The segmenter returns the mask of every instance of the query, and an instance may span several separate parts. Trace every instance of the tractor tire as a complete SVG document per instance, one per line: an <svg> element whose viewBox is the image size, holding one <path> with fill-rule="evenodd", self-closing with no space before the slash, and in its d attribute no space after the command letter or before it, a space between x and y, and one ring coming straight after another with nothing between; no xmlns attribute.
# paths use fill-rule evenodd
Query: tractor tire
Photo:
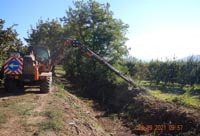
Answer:
<svg viewBox="0 0 200 136"><path fill-rule="evenodd" d="M51 90L52 81L52 77L50 76L46 78L46 80L41 81L40 88L40 92L45 93L49 93Z"/></svg>
<svg viewBox="0 0 200 136"><path fill-rule="evenodd" d="M5 79L4 84L5 90L8 92L15 92L17 88L17 84L16 80L10 79Z"/></svg>
<svg viewBox="0 0 200 136"><path fill-rule="evenodd" d="M2 80L4 77L4 68L3 65L0 71L0 79Z"/></svg>
<svg viewBox="0 0 200 136"><path fill-rule="evenodd" d="M24 87L24 83L22 82L18 82L17 85L17 89L23 92L24 91L25 91Z"/></svg>

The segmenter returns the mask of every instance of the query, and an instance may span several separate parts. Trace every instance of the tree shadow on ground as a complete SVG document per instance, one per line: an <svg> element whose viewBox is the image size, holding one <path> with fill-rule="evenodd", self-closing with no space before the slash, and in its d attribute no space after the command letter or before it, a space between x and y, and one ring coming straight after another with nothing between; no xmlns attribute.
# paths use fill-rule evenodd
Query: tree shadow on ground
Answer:
<svg viewBox="0 0 200 136"><path fill-rule="evenodd" d="M200 89L196 89L192 88L190 91L190 95L193 96L195 96L199 97L200 100Z"/></svg>
<svg viewBox="0 0 200 136"><path fill-rule="evenodd" d="M127 104L134 95L137 95L138 92L136 93L131 92L128 88L128 85L124 84L117 86L104 80L100 80L99 82L87 83L88 84L87 87L80 82L76 80L70 79L68 83L64 85L64 89L73 94L81 98L93 100L95 103L93 106L94 109L100 111L104 111L106 116L107 115L119 112L120 108Z"/></svg>
<svg viewBox="0 0 200 136"><path fill-rule="evenodd" d="M39 87L35 86L30 86L32 87L27 86L25 87L23 88L25 89L17 89L10 92L6 91L4 87L0 87L0 98L8 97L13 96L18 96L27 94L31 93L30 94L32 93L37 94L44 94L41 92L40 91Z"/></svg>

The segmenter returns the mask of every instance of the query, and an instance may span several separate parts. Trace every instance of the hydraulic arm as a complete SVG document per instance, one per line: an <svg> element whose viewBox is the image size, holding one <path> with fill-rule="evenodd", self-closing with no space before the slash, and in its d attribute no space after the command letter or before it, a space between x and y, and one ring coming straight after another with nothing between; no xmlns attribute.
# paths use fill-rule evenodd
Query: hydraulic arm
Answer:
<svg viewBox="0 0 200 136"><path fill-rule="evenodd" d="M52 60L53 60L51 64L51 66L53 66L57 63L59 62L61 54L62 54L63 50L66 46L69 48L68 51L69 52L71 51L72 47L78 48L83 52L90 58L92 58L104 65L108 68L113 72L116 74L128 83L135 88L137 88L137 85L129 78L125 76L119 71L115 68L102 58L98 55L96 54L84 45L83 45L76 40L65 40L64 44L59 48L56 54L53 58Z"/></svg>

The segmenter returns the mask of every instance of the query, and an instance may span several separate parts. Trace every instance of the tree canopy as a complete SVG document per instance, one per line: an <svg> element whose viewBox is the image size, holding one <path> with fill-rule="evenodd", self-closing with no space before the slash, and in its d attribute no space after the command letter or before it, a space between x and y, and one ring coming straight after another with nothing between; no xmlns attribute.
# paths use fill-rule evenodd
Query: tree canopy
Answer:
<svg viewBox="0 0 200 136"><path fill-rule="evenodd" d="M47 47L52 51L54 51L61 43L61 39L63 35L64 31L64 30L60 22L54 19L53 20L49 20L43 21L44 20L39 20L35 28L33 27L31 27L31 29L28 34L28 38L25 39L29 45L36 46L42 46Z"/></svg>
<svg viewBox="0 0 200 136"><path fill-rule="evenodd" d="M54 19L45 21L39 20L35 28L31 27L28 38L26 40L30 45L37 46L44 46L49 47L53 52L57 48L62 45L61 41L65 38L69 38L76 39L83 44L102 57L110 62L110 63L120 67L121 60L122 56L128 53L125 43L127 39L125 36L129 25L123 23L120 19L113 18L113 14L108 3L102 4L92 0L85 2L81 0L73 3L74 4L73 8L69 7L66 11L66 15L67 16L60 18L61 22ZM66 71L72 75L95 75L95 73L105 73L106 69L102 67L99 63L93 60L89 60L88 58L84 58L82 52L78 50L74 49L74 50L70 57L66 58L65 64L64 66Z"/></svg>
<svg viewBox="0 0 200 136"><path fill-rule="evenodd" d="M128 25L123 23L120 19L117 19L113 18L113 13L109 10L110 6L107 2L107 4L101 4L95 1L91 0L87 1L89 2L79 1L75 1L74 4L74 8L69 8L66 12L67 15L63 19L65 23L65 26L68 27L71 33L71 37L75 38L90 48L95 52L100 55L107 58L115 60L120 58L121 56L126 54L127 52L127 48L125 47L125 43L127 39L125 35L127 31Z"/></svg>
<svg viewBox="0 0 200 136"><path fill-rule="evenodd" d="M134 74L130 73L133 78L140 80L146 80L157 83L158 85L161 81L162 82L166 84L170 83L171 84L177 83L181 85L185 85L187 84L191 85L198 84L200 83L200 65L198 60L196 60L192 57L186 61L175 61L177 60L163 62L161 61L156 60L148 62L127 62L126 65L128 66L129 70L130 71L135 70Z"/></svg>
<svg viewBox="0 0 200 136"><path fill-rule="evenodd" d="M18 35L15 29L12 28L17 24L15 24L10 27L4 29L5 20L1 19L0 20L0 45L1 51L0 49L1 61L2 64L2 59L6 56L8 52L13 51L18 51L16 52L22 51L22 41L18 38L17 37Z"/></svg>
<svg viewBox="0 0 200 136"><path fill-rule="evenodd" d="M71 32L70 38L74 38L78 40L83 44L90 48L93 51L113 64L117 66L121 61L122 56L128 53L127 47L126 49L125 43L127 39L125 36L129 25L123 23L120 19L113 18L113 14L110 10L110 4L101 4L92 0L86 2L82 1L74 1L74 8L70 7L66 12L66 16L61 19L64 21L64 27ZM75 51L73 55L65 64L66 70L71 71L75 74L84 75L85 72L87 76L89 74L96 75L96 73L100 73L97 77L106 76L102 73L107 73L105 68L102 67L99 63L92 60L88 61L88 59L82 57L81 51ZM72 70L72 66L74 66Z"/></svg>

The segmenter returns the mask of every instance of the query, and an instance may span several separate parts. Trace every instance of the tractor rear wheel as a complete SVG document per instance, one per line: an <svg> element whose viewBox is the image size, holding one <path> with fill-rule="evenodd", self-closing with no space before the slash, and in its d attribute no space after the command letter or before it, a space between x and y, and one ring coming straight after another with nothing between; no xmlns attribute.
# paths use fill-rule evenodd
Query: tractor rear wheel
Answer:
<svg viewBox="0 0 200 136"><path fill-rule="evenodd" d="M19 92L24 91L24 84L18 80L12 79L5 79L4 84L5 90L8 92Z"/></svg>
<svg viewBox="0 0 200 136"><path fill-rule="evenodd" d="M52 77L50 76L45 79L46 80L41 81L40 86L40 92L45 93L49 93L51 90L52 81Z"/></svg>
<svg viewBox="0 0 200 136"><path fill-rule="evenodd" d="M14 92L15 91L17 87L17 83L16 80L12 79L5 79L4 83L5 89L7 92Z"/></svg>

